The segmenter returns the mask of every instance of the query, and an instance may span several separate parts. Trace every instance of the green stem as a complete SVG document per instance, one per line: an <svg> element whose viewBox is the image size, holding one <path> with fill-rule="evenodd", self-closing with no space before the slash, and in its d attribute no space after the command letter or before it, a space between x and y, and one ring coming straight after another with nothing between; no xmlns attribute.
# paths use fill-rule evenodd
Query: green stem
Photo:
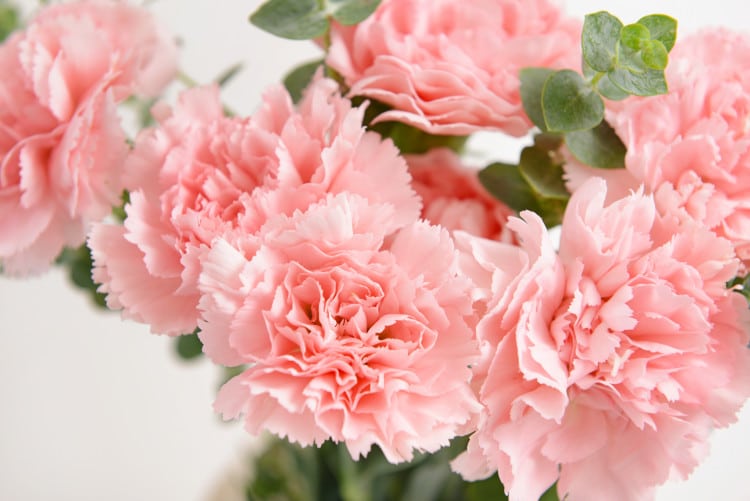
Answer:
<svg viewBox="0 0 750 501"><path fill-rule="evenodd" d="M346 447L337 446L340 481L340 495L344 501L371 501L369 490L363 483L358 474L356 463L352 460Z"/></svg>

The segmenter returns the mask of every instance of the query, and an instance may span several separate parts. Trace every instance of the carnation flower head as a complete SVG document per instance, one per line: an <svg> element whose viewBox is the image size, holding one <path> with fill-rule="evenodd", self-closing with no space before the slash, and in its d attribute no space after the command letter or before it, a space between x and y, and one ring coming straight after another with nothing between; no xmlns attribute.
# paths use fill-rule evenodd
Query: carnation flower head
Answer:
<svg viewBox="0 0 750 501"><path fill-rule="evenodd" d="M613 108L608 117L627 147L626 166L636 183L641 183L655 195L660 211L681 219L690 218L702 223L733 242L737 253L747 267L750 262L750 136L748 126L750 119L750 36L723 29L708 29L678 40L671 54L666 74L670 90L667 94L648 98L631 98Z"/></svg>
<svg viewBox="0 0 750 501"><path fill-rule="evenodd" d="M709 430L729 424L750 392L749 314L744 298L724 287L738 267L731 243L697 224L671 226L672 219L659 216L653 198L638 192L605 207L606 184L598 177L586 182L573 196L564 217L559 254L554 251L540 217L527 211L509 223L522 243L520 249L465 236L460 244L466 253L467 270L484 290L486 313L476 328L484 359L476 368L480 399L486 408L466 452L453 465L469 479L485 476L496 469L512 500L536 499L557 480L559 496L579 500L652 498L654 488L673 474L685 478L705 453Z"/></svg>
<svg viewBox="0 0 750 501"><path fill-rule="evenodd" d="M283 87L272 87L265 95L260 110L250 118L224 117L216 86L193 89L184 93L174 111L161 104L153 110L160 126L141 132L128 163L128 183L132 190L124 226L100 225L93 230L90 242L95 263L94 278L108 295L108 306L123 309L126 316L151 325L153 332L174 335L191 332L197 327L199 291L196 285L202 257L218 237L230 241L256 233L269 217L305 208L330 193L353 192L394 207L394 216L402 225L417 218L420 203L410 187L406 164L391 141L382 141L377 134L365 131L362 125L363 108L352 108L351 103L338 95L334 81L319 78L311 85L297 110Z"/></svg>
<svg viewBox="0 0 750 501"><path fill-rule="evenodd" d="M422 217L433 224L441 226L449 230L461 230L477 236L504 241L510 241L512 236L505 226L507 218L515 212L488 193L478 180L477 174L479 169L464 165L458 154L447 148L434 148L426 153L405 156L414 182L413 186L422 200Z"/></svg>
<svg viewBox="0 0 750 501"><path fill-rule="evenodd" d="M464 135L485 128L498 129L515 136L523 136L532 126L522 108L518 72L524 67L576 68L580 65L580 22L564 17L554 0L477 0L470 2L457 2L449 0L384 0L372 16L356 26L333 25L327 64L342 75L352 95L364 96L384 103L393 108L378 116L376 121L399 121L433 134Z"/></svg>
<svg viewBox="0 0 750 501"><path fill-rule="evenodd" d="M248 364L244 372L223 385L214 407L228 419L244 415L246 429L254 435L265 429L302 445L319 444L328 439L344 443L355 459L377 444L391 463L411 460L414 450L435 451L459 434L480 408L469 386L470 368L477 355L468 280L458 274L457 255L447 230L421 222L400 225L392 205L373 203L360 195L345 193L330 196L302 211L270 218L253 240L239 247L220 239L206 257L200 280L202 318L200 335L206 354L216 362L228 365Z"/></svg>
<svg viewBox="0 0 750 501"><path fill-rule="evenodd" d="M11 36L0 48L0 166L0 262L9 273L25 274L44 271L65 246L76 246L83 243L89 224L106 216L118 202L124 186L123 167L128 147L116 113L116 104L132 94L155 95L170 81L176 70L176 46L157 25L147 10L120 2L81 1L45 7L26 29Z"/></svg>

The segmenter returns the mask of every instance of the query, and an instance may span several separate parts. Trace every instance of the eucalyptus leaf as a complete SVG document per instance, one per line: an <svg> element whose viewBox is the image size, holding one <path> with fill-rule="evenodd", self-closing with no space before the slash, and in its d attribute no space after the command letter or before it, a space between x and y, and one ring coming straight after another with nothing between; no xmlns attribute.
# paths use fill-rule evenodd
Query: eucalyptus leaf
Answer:
<svg viewBox="0 0 750 501"><path fill-rule="evenodd" d="M606 72L612 68L616 57L617 45L623 25L619 19L605 11L601 11L585 16L582 34L582 46L583 58L590 67L599 72Z"/></svg>
<svg viewBox="0 0 750 501"><path fill-rule="evenodd" d="M295 68L286 75L283 80L284 85L292 98L293 102L297 103L302 97L304 89L308 86L314 76L316 71L323 65L324 60L321 59L305 63Z"/></svg>
<svg viewBox="0 0 750 501"><path fill-rule="evenodd" d="M639 19L637 23L646 27L649 31L652 40L657 40L663 44L667 52L671 51L675 43L677 34L677 22L674 18L661 14L654 14Z"/></svg>
<svg viewBox="0 0 750 501"><path fill-rule="evenodd" d="M382 0L328 0L330 12L334 19L343 25L351 25L356 24L364 20L372 14L377 8Z"/></svg>
<svg viewBox="0 0 750 501"><path fill-rule="evenodd" d="M270 33L284 38L300 40L317 38L325 34L329 26L328 16L324 7L316 0L269 0L255 11L250 17L250 22L256 26Z"/></svg>
<svg viewBox="0 0 750 501"><path fill-rule="evenodd" d="M610 100L617 101L622 100L630 96L630 94L626 92L619 87L612 83L608 75L609 74L603 74L597 82L595 87L601 96Z"/></svg>
<svg viewBox="0 0 750 501"><path fill-rule="evenodd" d="M570 152L579 160L588 165L599 168L611 169L624 167L626 148L611 126L605 120L596 127L588 130L571 132L565 135L566 144Z"/></svg>
<svg viewBox="0 0 750 501"><path fill-rule="evenodd" d="M627 93L640 96L649 96L667 93L667 83L663 71L650 69L640 70L632 68L616 68L608 73L608 77L612 83Z"/></svg>
<svg viewBox="0 0 750 501"><path fill-rule="evenodd" d="M490 165L479 172L479 179L483 186L496 198L502 201L511 208L518 212L522 210L532 210L539 213L541 208L531 188L526 180L521 174L518 165L507 164L498 162Z"/></svg>
<svg viewBox="0 0 750 501"><path fill-rule="evenodd" d="M642 45L641 52L642 59L645 65L651 69L660 70L664 70L668 63L668 52L664 45L658 40L649 40Z"/></svg>
<svg viewBox="0 0 750 501"><path fill-rule="evenodd" d="M571 70L561 70L551 75L546 81L542 95L542 106L545 123L549 131L564 132L587 129L597 126L604 118L604 104L601 98L583 79L581 75Z"/></svg>
<svg viewBox="0 0 750 501"><path fill-rule="evenodd" d="M635 24L626 25L621 29L620 41L624 46L636 51L640 50L643 43L652 39L648 28L640 24L635 23Z"/></svg>
<svg viewBox="0 0 750 501"><path fill-rule="evenodd" d="M542 94L546 80L555 72L548 68L525 68L520 71L520 92L524 109L530 120L539 128L543 131L547 131L542 108Z"/></svg>
<svg viewBox="0 0 750 501"><path fill-rule="evenodd" d="M570 196L565 186L563 179L563 171L562 166L553 162L548 152L536 147L527 147L522 151L520 160L519 169L520 173L530 186L534 193L538 194L538 198L549 198L563 200L567 200Z"/></svg>

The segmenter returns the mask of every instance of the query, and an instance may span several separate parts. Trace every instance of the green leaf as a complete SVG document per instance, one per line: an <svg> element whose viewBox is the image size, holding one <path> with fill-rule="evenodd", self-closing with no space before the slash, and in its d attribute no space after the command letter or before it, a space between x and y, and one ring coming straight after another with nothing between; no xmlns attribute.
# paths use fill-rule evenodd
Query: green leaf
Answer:
<svg viewBox="0 0 750 501"><path fill-rule="evenodd" d="M616 68L608 73L608 77L612 83L627 93L640 96L649 96L667 93L667 83L663 71L650 69L640 70L633 68Z"/></svg>
<svg viewBox="0 0 750 501"><path fill-rule="evenodd" d="M677 34L677 21L669 16L658 14L654 14L639 19L637 23L644 26L649 30L651 39L661 41L667 52L671 51L675 43Z"/></svg>
<svg viewBox="0 0 750 501"><path fill-rule="evenodd" d="M593 167L610 169L624 167L626 148L611 126L606 121L602 121L597 127L588 130L571 132L565 135L565 140L568 148L573 155L582 162Z"/></svg>
<svg viewBox="0 0 750 501"><path fill-rule="evenodd" d="M539 501L559 501L559 498L557 492L556 484L554 484L540 497Z"/></svg>
<svg viewBox="0 0 750 501"><path fill-rule="evenodd" d="M621 31L620 41L624 46L636 51L640 50L643 43L650 40L651 38L649 30L644 26L636 23L624 26Z"/></svg>
<svg viewBox="0 0 750 501"><path fill-rule="evenodd" d="M331 7L330 11L334 19L343 25L351 25L356 24L364 20L372 14L377 8L382 0L327 0Z"/></svg>
<svg viewBox="0 0 750 501"><path fill-rule="evenodd" d="M412 501L432 501L437 499L449 477L452 473L447 463L434 463L423 465L415 470L409 481L403 494L402 499Z"/></svg>
<svg viewBox="0 0 750 501"><path fill-rule="evenodd" d="M526 180L521 174L517 165L507 164L498 162L490 165L479 172L479 179L483 186L496 198L502 201L511 208L517 212L524 210L531 210L538 212L541 208L530 186Z"/></svg>
<svg viewBox="0 0 750 501"><path fill-rule="evenodd" d="M272 34L285 38L297 40L311 39L319 37L325 34L329 26L329 22L326 10L317 0L269 0L254 12L250 17L250 22L256 26Z"/></svg>
<svg viewBox="0 0 750 501"><path fill-rule="evenodd" d="M1 1L0 4L0 42L4 41L19 25L19 18L17 10L12 5L7 5L5 1Z"/></svg>
<svg viewBox="0 0 750 501"><path fill-rule="evenodd" d="M202 355L203 353L202 349L203 345L197 334L197 328L196 331L190 334L183 335L176 338L176 346L175 348L178 355L184 360L189 360L194 359Z"/></svg>
<svg viewBox="0 0 750 501"><path fill-rule="evenodd" d="M563 171L562 166L553 162L548 152L535 147L527 147L522 150L519 167L519 171L535 193L539 195L537 198L547 198L563 200L567 200L570 195L565 186L563 179Z"/></svg>
<svg viewBox="0 0 750 501"><path fill-rule="evenodd" d="M542 96L542 106L545 123L549 131L564 132L582 130L594 127L602 121L604 116L604 104L601 98L583 79L579 74L571 70L561 70L550 76L545 83Z"/></svg>
<svg viewBox="0 0 750 501"><path fill-rule="evenodd" d="M630 96L629 94L614 84L612 82L607 74L602 74L596 84L596 89L602 97L616 101L622 100Z"/></svg>
<svg viewBox="0 0 750 501"><path fill-rule="evenodd" d="M582 31L582 46L583 58L590 67L600 72L606 72L613 67L616 56L616 50L623 24L619 19L605 11L586 15Z"/></svg>
<svg viewBox="0 0 750 501"><path fill-rule="evenodd" d="M229 83L243 68L243 63L239 62L232 66L220 74L215 80L219 87L223 87Z"/></svg>
<svg viewBox="0 0 750 501"><path fill-rule="evenodd" d="M543 131L547 131L542 108L542 94L546 80L555 72L548 68L525 68L520 71L520 92L524 109L528 117L537 127Z"/></svg>
<svg viewBox="0 0 750 501"><path fill-rule="evenodd" d="M480 481L472 482L468 482L465 491L465 495L466 501L485 501L489 500L498 501L507 501L507 497L504 492L504 487L500 482L497 474L493 474L488 478Z"/></svg>
<svg viewBox="0 0 750 501"><path fill-rule="evenodd" d="M548 152L553 152L559 149L564 142L564 138L562 135L554 133L542 133L534 135L534 146L538 149Z"/></svg>
<svg viewBox="0 0 750 501"><path fill-rule="evenodd" d="M650 40L642 43L641 56L644 64L651 69L660 70L664 70L668 63L668 52L663 44L657 40Z"/></svg>
<svg viewBox="0 0 750 501"><path fill-rule="evenodd" d="M323 62L323 59L318 60L305 63L295 68L284 77L283 83L293 100L296 104L301 99L304 90L312 80L313 77L318 68L322 66Z"/></svg>

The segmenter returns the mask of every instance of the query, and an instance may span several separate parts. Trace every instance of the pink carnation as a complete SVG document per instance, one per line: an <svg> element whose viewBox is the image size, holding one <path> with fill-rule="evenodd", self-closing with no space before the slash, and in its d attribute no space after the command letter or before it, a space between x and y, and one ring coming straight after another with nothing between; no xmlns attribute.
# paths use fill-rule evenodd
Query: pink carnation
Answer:
<svg viewBox="0 0 750 501"><path fill-rule="evenodd" d="M480 408L469 386L470 366L476 358L468 280L458 275L457 255L447 231L418 221L392 233L402 226L392 205L373 204L362 196L345 193L329 197L305 210L269 219L257 236L240 249L220 239L205 258L201 282L203 319L200 326L206 353L215 361L227 365L250 364L244 372L223 386L214 406L229 419L245 414L246 429L254 435L265 429L303 445L319 444L328 439L345 443L354 458L366 454L374 443L380 447L390 462L410 461L414 450L435 451L459 433Z"/></svg>
<svg viewBox="0 0 750 501"><path fill-rule="evenodd" d="M384 0L373 15L360 24L352 27L334 25L331 34L331 45L327 63L343 76L353 95L364 96L385 103L393 109L380 115L376 120L403 122L433 134L463 135L485 128L496 128L516 136L523 136L532 126L524 112L520 99L518 74L522 67L580 67L580 23L563 16L553 0L477 0L469 2L456 2L452 0Z"/></svg>
<svg viewBox="0 0 750 501"><path fill-rule="evenodd" d="M410 155L406 157L413 180L413 187L423 200L422 217L436 225L440 225L449 230L462 230L477 236L509 242L512 237L505 227L507 218L514 213L511 209L488 193L478 180L478 169L464 166L456 153L447 148L438 148L421 155Z"/></svg>
<svg viewBox="0 0 750 501"><path fill-rule="evenodd" d="M0 179L0 263L11 273L19 274L43 271L66 245L73 246L83 243L88 223L105 217L117 203L123 188L122 169L128 147L116 113L115 104L134 93L155 94L170 80L175 71L176 47L156 25L148 11L122 3L104 2L75 2L47 7L22 31L12 36L0 48Z"/></svg>
<svg viewBox="0 0 750 501"><path fill-rule="evenodd" d="M409 186L406 164L391 141L382 141L377 134L363 131L362 120L364 108L352 108L350 102L337 95L334 81L319 79L309 90L297 111L281 86L268 91L261 108L252 118L225 118L216 87L199 88L183 93L174 112L160 104L154 111L160 126L140 133L128 165L129 186L139 188L132 192L124 226L98 225L90 238L95 264L94 279L101 283L111 308L123 308L126 316L151 325L153 332L175 335L193 331L197 326L199 293L197 283L201 259L218 236L233 242L236 235L254 234L272 214L291 214L332 193L347 192L360 193L371 201L392 205L396 221L403 226L418 217L419 201Z"/></svg>
<svg viewBox="0 0 750 501"><path fill-rule="evenodd" d="M609 118L628 147L626 167L637 183L643 183L647 190L655 194L659 209L680 219L691 218L711 228L734 243L738 255L746 264L750 264L750 135L747 130L750 117L750 36L715 28L679 40L671 54L667 74L669 94L645 99L629 99L614 109Z"/></svg>
<svg viewBox="0 0 750 501"><path fill-rule="evenodd" d="M527 211L509 223L523 244L518 248L466 236L460 244L467 253L466 266L486 298L487 312L476 328L484 359L477 369L484 412L467 451L453 465L468 478L484 477L496 468L512 500L536 499L557 480L559 496L579 501L651 499L654 488L673 474L685 478L706 452L706 437L712 428L729 425L750 391L749 313L743 296L725 289L725 282L735 275L738 266L730 242L696 224L673 227L658 215L653 199L639 192L605 207L606 188L603 179L588 180L573 196L564 218L559 255L555 253L540 217Z"/></svg>

